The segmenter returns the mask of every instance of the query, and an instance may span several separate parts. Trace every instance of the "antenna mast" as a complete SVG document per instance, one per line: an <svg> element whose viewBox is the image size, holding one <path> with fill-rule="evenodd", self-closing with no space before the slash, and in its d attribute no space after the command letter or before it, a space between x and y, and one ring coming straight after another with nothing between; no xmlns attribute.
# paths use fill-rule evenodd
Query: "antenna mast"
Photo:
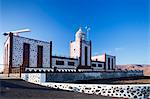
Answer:
<svg viewBox="0 0 150 99"><path fill-rule="evenodd" d="M17 36L19 36L20 33L30 32L32 30L28 29L23 29L19 30L6 32L2 35L6 36L11 33L12 33Z"/></svg>

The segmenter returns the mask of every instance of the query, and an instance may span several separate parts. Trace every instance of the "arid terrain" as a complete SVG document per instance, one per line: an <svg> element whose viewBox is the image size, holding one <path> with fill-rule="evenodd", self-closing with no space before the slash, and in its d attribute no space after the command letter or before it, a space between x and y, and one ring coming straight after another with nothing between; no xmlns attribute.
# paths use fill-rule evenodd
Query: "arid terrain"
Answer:
<svg viewBox="0 0 150 99"><path fill-rule="evenodd" d="M126 70L143 70L144 72L144 76L150 76L150 65L146 65L134 64L128 64L126 65L117 65L117 69Z"/></svg>

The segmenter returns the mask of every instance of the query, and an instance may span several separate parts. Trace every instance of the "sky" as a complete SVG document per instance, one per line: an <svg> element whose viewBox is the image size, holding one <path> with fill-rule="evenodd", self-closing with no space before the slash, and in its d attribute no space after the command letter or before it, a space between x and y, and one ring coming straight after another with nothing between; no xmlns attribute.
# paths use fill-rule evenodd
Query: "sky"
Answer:
<svg viewBox="0 0 150 99"><path fill-rule="evenodd" d="M112 55L116 55L117 59L117 64L150 64L150 34L149 29L150 31L149 18L149 4L150 6L149 0L0 0L0 64L3 64L3 48L4 42L6 38L2 35L4 32L27 28L31 29L31 32L27 33L20 34L20 36L23 36L31 38L36 39L47 41L53 41L53 54L64 56L69 56L70 42L75 39L75 33L81 26L85 31L84 27L88 25L91 29L89 33L89 39L92 40L92 55L96 55L105 53L105 52Z"/></svg>

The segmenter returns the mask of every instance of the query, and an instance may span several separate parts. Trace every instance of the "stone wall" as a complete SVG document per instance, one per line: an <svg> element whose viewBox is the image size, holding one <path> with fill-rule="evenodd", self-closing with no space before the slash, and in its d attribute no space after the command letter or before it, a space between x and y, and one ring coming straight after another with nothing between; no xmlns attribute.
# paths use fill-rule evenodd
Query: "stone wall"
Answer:
<svg viewBox="0 0 150 99"><path fill-rule="evenodd" d="M90 94L94 94L106 96L113 97L121 97L125 98L140 99L149 99L150 97L150 86L149 84L145 85L147 84L139 85L112 85L96 84L77 84L61 83L42 83L40 84L46 86L57 89L61 89L71 91L77 92Z"/></svg>
<svg viewBox="0 0 150 99"><path fill-rule="evenodd" d="M57 67L59 69L60 68L65 69L69 68L67 69L76 69L78 65L79 64L77 59L64 58L58 57L56 58L52 57L52 68ZM56 60L59 61L64 61L64 65L56 65ZM74 62L74 66L72 66L68 65L68 62Z"/></svg>
<svg viewBox="0 0 150 99"><path fill-rule="evenodd" d="M74 82L80 80L87 80L102 79L114 78L127 77L142 76L143 76L143 71L118 71L112 72L114 71L110 72L72 72L74 71L67 72L63 71L65 72L58 72L50 71L52 72L34 73L23 73L21 74L21 78L27 81L32 82L37 82L33 80L39 79L41 80L37 83L46 82L53 82L51 81L58 82Z"/></svg>
<svg viewBox="0 0 150 99"><path fill-rule="evenodd" d="M21 79L22 79L29 82L33 83L38 84L44 83L46 80L46 78L45 73L22 73L21 75Z"/></svg>
<svg viewBox="0 0 150 99"><path fill-rule="evenodd" d="M138 84L126 85L115 85L99 84L78 84L62 83L46 82L46 74L44 73L23 73L22 75L22 79L26 80L26 81L45 86L57 89L59 89L71 91L84 93L91 94L101 95L105 96L114 97L118 97L139 99L149 99L150 97L150 84L142 84L136 85Z"/></svg>
<svg viewBox="0 0 150 99"><path fill-rule="evenodd" d="M105 72L101 72L97 71L99 72L74 72L68 73L70 72L62 73L46 73L46 80L48 81L63 82L74 82L80 80L86 80L101 79L116 78L125 77L140 76L144 75L143 74L143 72L141 71L117 71L113 72L115 71Z"/></svg>
<svg viewBox="0 0 150 99"><path fill-rule="evenodd" d="M30 55L29 66L32 67L37 67L37 47L38 45L43 46L43 67L50 67L50 43L48 42L41 41L28 38L17 36L13 36L13 53L12 66L14 67L18 67L22 65L23 63L23 44L26 43L30 44Z"/></svg>

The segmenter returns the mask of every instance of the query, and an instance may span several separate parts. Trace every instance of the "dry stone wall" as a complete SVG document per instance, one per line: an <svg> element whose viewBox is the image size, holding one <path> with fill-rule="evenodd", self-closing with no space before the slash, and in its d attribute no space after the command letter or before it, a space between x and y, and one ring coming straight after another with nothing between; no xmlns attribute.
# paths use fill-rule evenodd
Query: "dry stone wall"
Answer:
<svg viewBox="0 0 150 99"><path fill-rule="evenodd" d="M45 86L57 89L59 89L71 91L83 93L92 94L107 96L112 97L119 97L135 99L150 99L150 84L142 84L136 85L138 84L128 85L116 85L100 84L79 84L63 83L58 83L50 82L46 82L46 73L23 73L21 77L25 80L29 82L36 83L34 84L39 84Z"/></svg>

